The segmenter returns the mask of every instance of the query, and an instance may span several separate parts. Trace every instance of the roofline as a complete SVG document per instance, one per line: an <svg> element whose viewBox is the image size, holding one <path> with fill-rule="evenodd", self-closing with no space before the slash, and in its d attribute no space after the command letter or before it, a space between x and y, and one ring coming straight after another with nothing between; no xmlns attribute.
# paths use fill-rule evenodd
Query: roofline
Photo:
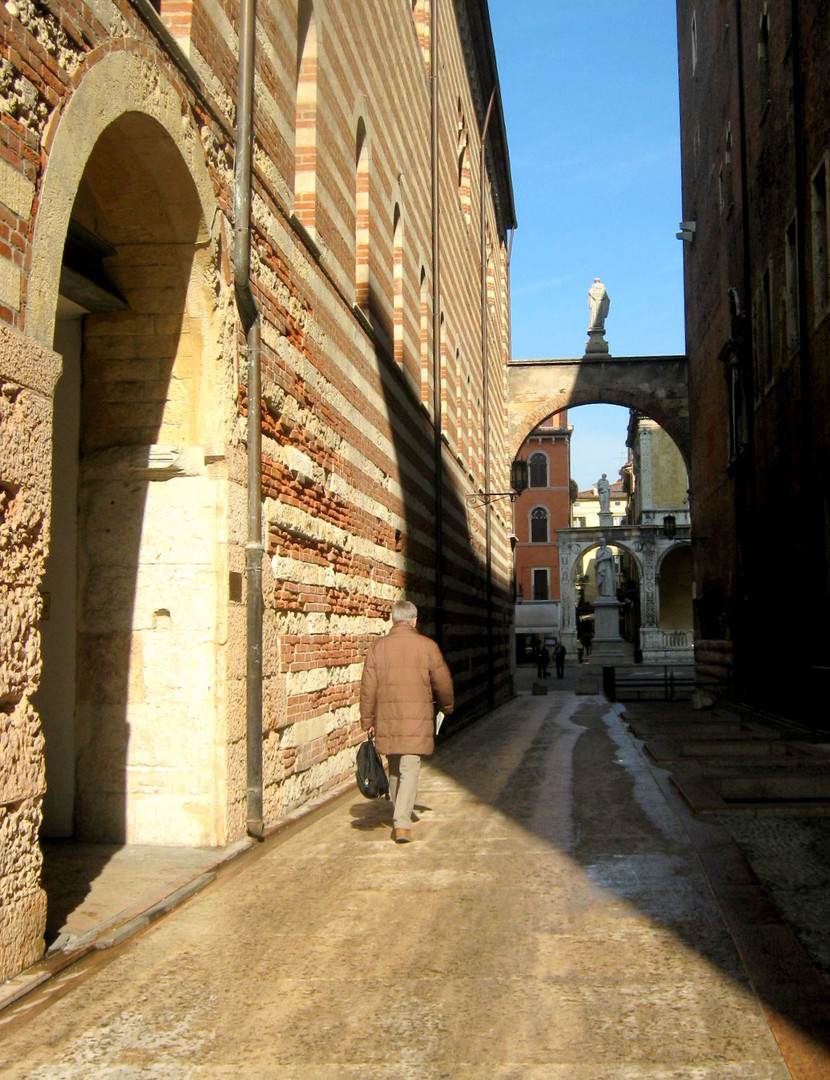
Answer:
<svg viewBox="0 0 830 1080"><path fill-rule="evenodd" d="M507 139L493 36L487 0L455 0L457 16L463 15L470 34L471 57L465 52L471 86L473 90L477 114L479 136L483 127L491 94L495 93L488 131L486 153L497 216L503 233L516 228L517 224ZM472 60L475 70L470 70Z"/></svg>

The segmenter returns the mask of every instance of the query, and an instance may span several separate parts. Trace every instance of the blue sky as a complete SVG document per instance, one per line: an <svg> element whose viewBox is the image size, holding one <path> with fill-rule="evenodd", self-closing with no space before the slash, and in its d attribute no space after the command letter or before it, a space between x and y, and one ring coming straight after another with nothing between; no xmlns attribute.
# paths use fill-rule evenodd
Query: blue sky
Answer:
<svg viewBox="0 0 830 1080"><path fill-rule="evenodd" d="M600 0L589 5L575 0L489 0L509 146L518 225L514 238L511 265L513 355L516 359L582 356L587 338L588 315L587 292L595 276L602 277L611 300L605 333L612 356L684 353L682 243L676 238L681 212L675 4L670 0ZM625 457L624 439L628 410L598 406L573 411L572 474L582 488L588 486L604 471L614 480Z"/></svg>

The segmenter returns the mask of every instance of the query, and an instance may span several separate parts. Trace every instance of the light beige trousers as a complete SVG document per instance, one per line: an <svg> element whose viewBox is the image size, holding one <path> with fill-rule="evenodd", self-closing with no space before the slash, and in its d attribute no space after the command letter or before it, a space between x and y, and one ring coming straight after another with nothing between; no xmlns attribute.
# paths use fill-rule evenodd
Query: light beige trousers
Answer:
<svg viewBox="0 0 830 1080"><path fill-rule="evenodd" d="M420 756L415 754L393 755L388 755L390 797L393 803L393 828L410 828L413 811L417 795L421 762Z"/></svg>

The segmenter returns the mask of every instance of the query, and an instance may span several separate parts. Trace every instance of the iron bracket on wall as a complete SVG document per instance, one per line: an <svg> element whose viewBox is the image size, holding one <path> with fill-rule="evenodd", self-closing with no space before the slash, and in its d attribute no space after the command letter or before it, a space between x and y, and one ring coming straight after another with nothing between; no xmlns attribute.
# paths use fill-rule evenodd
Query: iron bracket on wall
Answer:
<svg viewBox="0 0 830 1080"><path fill-rule="evenodd" d="M518 493L514 491L509 492L481 493L471 493L466 496L466 501L469 506L485 506L495 501L505 498L509 498L511 503L516 500Z"/></svg>

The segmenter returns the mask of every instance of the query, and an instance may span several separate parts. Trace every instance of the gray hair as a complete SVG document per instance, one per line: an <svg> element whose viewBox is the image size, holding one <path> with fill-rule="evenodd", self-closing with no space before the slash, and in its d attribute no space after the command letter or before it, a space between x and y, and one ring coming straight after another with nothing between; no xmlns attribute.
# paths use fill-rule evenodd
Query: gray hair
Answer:
<svg viewBox="0 0 830 1080"><path fill-rule="evenodd" d="M399 600L394 603L391 610L391 616L393 624L404 623L410 623L415 621L418 613L417 608L413 603L405 600Z"/></svg>

